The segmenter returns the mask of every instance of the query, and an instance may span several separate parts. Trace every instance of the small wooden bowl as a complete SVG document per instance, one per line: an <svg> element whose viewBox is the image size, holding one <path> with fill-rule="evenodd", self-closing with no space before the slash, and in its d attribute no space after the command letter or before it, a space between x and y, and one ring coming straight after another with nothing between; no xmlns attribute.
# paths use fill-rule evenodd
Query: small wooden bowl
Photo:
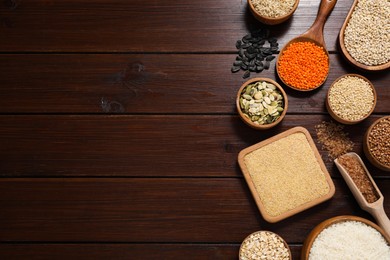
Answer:
<svg viewBox="0 0 390 260"><path fill-rule="evenodd" d="M344 37L345 37L344 33L346 28L353 13L356 5L357 5L359 0L355 0L351 7L351 8L346 18L342 27L341 28L339 35L339 42L341 50L342 53L344 58L350 63L357 68L360 69L368 71L380 71L388 69L390 66L390 60L386 63L379 65L375 65L371 66L363 64L355 60L349 53L345 46Z"/></svg>
<svg viewBox="0 0 390 260"><path fill-rule="evenodd" d="M326 100L326 107L331 117L340 123L349 125L356 124L363 121L364 120L370 116L374 110L377 102L377 96L376 91L372 83L366 78L360 75L356 74L346 74L342 76L341 76L334 81L329 88L327 93ZM374 102L372 107L368 114L358 120L351 120L345 119L336 114L336 112L332 110L332 109L329 103L329 99L330 91L332 88L338 81L347 76L356 77L358 77L362 79L367 82L370 86L373 92L374 98Z"/></svg>
<svg viewBox="0 0 390 260"><path fill-rule="evenodd" d="M344 216L339 216L328 219L322 222L315 227L310 233L303 244L301 256L301 260L308 260L309 258L310 251L313 244L318 235L326 228L334 224L347 221L354 221L361 222L375 229L382 234L386 241L390 244L390 239L384 231L384 230L374 223L366 219L359 217L355 216L343 215Z"/></svg>
<svg viewBox="0 0 390 260"><path fill-rule="evenodd" d="M364 136L363 145L363 150L365 155L370 162L376 167L384 171L386 171L390 172L390 167L389 167L378 161L375 157L370 151L369 143L368 139L369 135L372 130L374 126L382 120L386 118L390 118L390 116L386 116L378 119L369 127Z"/></svg>
<svg viewBox="0 0 390 260"><path fill-rule="evenodd" d="M253 78L243 83L239 90L237 94L236 101L236 106L238 113L240 117L246 124L255 129L260 130L264 130L269 129L275 126L281 122L285 116L288 108L288 100L287 95L283 89L278 83L271 79L267 78ZM261 125L257 124L256 124L244 115L240 106L240 97L243 90L246 86L253 83L257 82L259 81L264 81L272 84L276 86L276 87L281 93L283 97L284 101L284 109L281 115L275 122L268 124Z"/></svg>
<svg viewBox="0 0 390 260"><path fill-rule="evenodd" d="M289 258L291 260L292 260L292 254L289 246L285 240L282 237L275 233L270 231L264 230L260 231L254 232L247 236L243 241L240 247L239 252L239 256L240 256L243 249L244 242L250 238L250 236L260 233L264 233L264 232L273 234L279 238L283 243L287 249L288 250ZM240 260L240 257L239 258Z"/></svg>
<svg viewBox="0 0 390 260"><path fill-rule="evenodd" d="M296 10L298 6L299 2L299 0L295 0L295 2L291 11L288 13L282 16L273 18L271 17L264 16L259 14L252 4L252 0L249 0L247 1L250 8L251 13L253 14L256 19L265 24L270 25L276 25L282 23L290 18Z"/></svg>

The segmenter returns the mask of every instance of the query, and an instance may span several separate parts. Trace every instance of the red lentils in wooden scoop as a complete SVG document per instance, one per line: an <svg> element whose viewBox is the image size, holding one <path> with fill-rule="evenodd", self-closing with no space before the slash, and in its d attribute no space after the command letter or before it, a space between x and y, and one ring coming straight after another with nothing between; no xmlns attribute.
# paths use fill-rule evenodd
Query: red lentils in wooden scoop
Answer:
<svg viewBox="0 0 390 260"><path fill-rule="evenodd" d="M310 42L296 42L289 45L286 50L284 50L278 62L278 71L279 75L285 83L297 89L306 90L310 90L319 86L326 79L329 69L329 63L327 54L322 47Z"/></svg>

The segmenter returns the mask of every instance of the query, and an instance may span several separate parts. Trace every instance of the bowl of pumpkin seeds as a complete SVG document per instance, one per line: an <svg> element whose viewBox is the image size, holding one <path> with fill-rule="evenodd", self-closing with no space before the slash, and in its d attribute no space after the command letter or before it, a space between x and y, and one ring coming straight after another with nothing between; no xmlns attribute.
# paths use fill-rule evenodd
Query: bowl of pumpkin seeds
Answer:
<svg viewBox="0 0 390 260"><path fill-rule="evenodd" d="M253 78L243 83L237 94L236 102L237 110L241 119L252 128L260 130L265 130L274 127L282 121L287 111L288 103L287 95L281 86L273 80L268 78Z"/></svg>

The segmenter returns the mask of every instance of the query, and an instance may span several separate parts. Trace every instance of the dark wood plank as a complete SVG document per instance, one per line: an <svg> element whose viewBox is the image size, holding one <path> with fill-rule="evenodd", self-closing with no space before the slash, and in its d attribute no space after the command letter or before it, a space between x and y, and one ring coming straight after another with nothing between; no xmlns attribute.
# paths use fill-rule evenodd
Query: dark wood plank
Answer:
<svg viewBox="0 0 390 260"><path fill-rule="evenodd" d="M1 103L0 113L236 113L234 102L237 90L245 80L242 77L243 71L233 74L229 71L236 55L215 55L211 54L177 55L168 54L164 55L151 54L149 55L0 55L0 94ZM327 81L320 89L311 93L303 93L290 90L285 87L289 98L289 113L326 113L324 102L328 88L333 81L340 76L347 73L361 73L354 70L338 55L332 54L331 59L331 70ZM378 102L375 112L390 113L390 107L386 101L390 99L390 89L388 85L390 78L389 72L368 75L362 73L371 80L376 88L378 96ZM252 73L252 77L266 77L275 79L275 60L270 70L257 74Z"/></svg>
<svg viewBox="0 0 390 260"><path fill-rule="evenodd" d="M32 244L12 244L5 245L0 244L0 255L7 260L26 259L32 260L71 259L87 259L99 260L114 259L118 260L139 259L147 260L164 259L182 259L191 260L208 259L213 260L218 259L225 260L232 259L236 260L238 255L239 248L239 244L229 244L225 245L217 244L123 244ZM301 246L290 246L293 255L293 259L299 259L300 256Z"/></svg>
<svg viewBox="0 0 390 260"><path fill-rule="evenodd" d="M53 52L58 51L109 52L201 52L234 51L234 42L243 36L250 30L260 25L252 16L248 10L246 1L222 0L216 1L200 0L196 1L186 0L181 1L171 0L160 0L146 3L140 0L127 1L123 0L111 1L62 1L48 2L43 0L29 1L7 0L0 3L0 51L36 51ZM301 0L298 8L292 19L287 23L272 27L273 35L279 38L281 44L306 31L314 21L320 1ZM331 51L336 50L338 33L349 10L353 0L339 1L328 19L324 32L327 45Z"/></svg>
<svg viewBox="0 0 390 260"><path fill-rule="evenodd" d="M2 160L0 167L0 175L12 177L23 176L179 176L187 177L192 176L243 177L236 161L239 151L247 147L295 126L302 126L308 129L316 141L315 126L323 120L330 120L328 115L287 115L282 123L269 131L259 132L248 127L236 116L188 116L184 115L160 116L46 116L24 116L0 116L0 156ZM379 116L373 116L360 124L346 127L345 130L356 144L354 151L362 155L362 137L367 128ZM327 153L317 144L330 172L335 176L340 176L332 161L328 160ZM372 174L376 176L389 176L385 172L375 169L368 164Z"/></svg>
<svg viewBox="0 0 390 260"><path fill-rule="evenodd" d="M239 243L249 234L258 230L270 230L279 234L291 244L301 244L314 227L325 219L339 215L351 214L371 218L361 210L343 180L335 180L336 194L331 200L278 223L270 224L263 220L244 180L235 178L128 178L102 179L82 178L60 179L56 178L42 179L10 179L2 178L0 182L0 207L2 211L0 218L0 242L48 241L53 242L121 242L150 243ZM390 197L390 180L378 180L378 186L385 197ZM385 211L390 212L390 201L385 200Z"/></svg>

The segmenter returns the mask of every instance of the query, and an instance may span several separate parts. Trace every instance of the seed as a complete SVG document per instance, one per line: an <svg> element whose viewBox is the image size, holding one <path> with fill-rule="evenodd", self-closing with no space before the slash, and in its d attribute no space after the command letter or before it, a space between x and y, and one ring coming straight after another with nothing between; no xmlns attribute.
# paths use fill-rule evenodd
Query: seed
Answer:
<svg viewBox="0 0 390 260"><path fill-rule="evenodd" d="M234 73L239 71L240 69L240 67L238 66L232 66L231 68L231 72L233 72Z"/></svg>
<svg viewBox="0 0 390 260"><path fill-rule="evenodd" d="M243 76L243 78L247 78L250 77L250 72L248 71L246 71Z"/></svg>
<svg viewBox="0 0 390 260"><path fill-rule="evenodd" d="M264 69L268 70L270 66L270 61L265 61L264 64Z"/></svg>
<svg viewBox="0 0 390 260"><path fill-rule="evenodd" d="M242 62L243 61L236 61L232 64L235 66L241 66Z"/></svg>
<svg viewBox="0 0 390 260"><path fill-rule="evenodd" d="M240 49L242 44L241 40L237 40L236 44L236 48L239 49Z"/></svg>
<svg viewBox="0 0 390 260"><path fill-rule="evenodd" d="M270 55L266 57L266 61L271 61L276 57L274 56Z"/></svg>

